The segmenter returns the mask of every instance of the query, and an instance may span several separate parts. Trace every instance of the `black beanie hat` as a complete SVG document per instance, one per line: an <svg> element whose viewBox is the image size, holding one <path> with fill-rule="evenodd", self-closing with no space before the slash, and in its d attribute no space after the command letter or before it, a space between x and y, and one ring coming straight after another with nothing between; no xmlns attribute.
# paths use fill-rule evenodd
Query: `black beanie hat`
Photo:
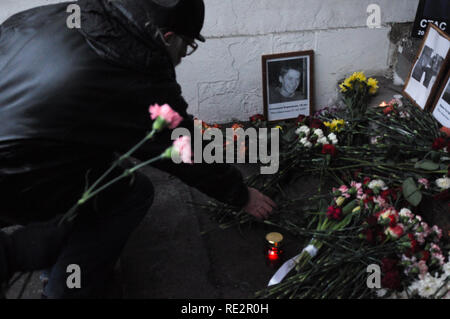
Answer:
<svg viewBox="0 0 450 319"><path fill-rule="evenodd" d="M200 33L204 23L205 9L203 0L148 0L151 7L150 10L154 24L162 28L165 28L171 31L205 42L204 38Z"/></svg>

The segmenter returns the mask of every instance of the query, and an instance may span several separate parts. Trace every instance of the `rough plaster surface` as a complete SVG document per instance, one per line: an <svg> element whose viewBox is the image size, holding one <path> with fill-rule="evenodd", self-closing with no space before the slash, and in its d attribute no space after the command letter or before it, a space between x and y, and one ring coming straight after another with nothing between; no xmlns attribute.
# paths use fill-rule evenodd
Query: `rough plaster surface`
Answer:
<svg viewBox="0 0 450 319"><path fill-rule="evenodd" d="M333 104L337 96L336 83L348 74L360 70L370 75L382 75L389 71L393 49L388 37L393 23L413 22L419 0L277 0L205 0L206 8L206 17L203 32L207 40L195 54L187 58L177 69L178 79L183 88L183 94L190 105L189 112L205 121L223 123L235 120L247 120L250 115L263 112L261 64L261 55L294 51L315 50L315 104L317 109ZM39 5L67 1L49 0L0 0L0 22L16 12ZM373 2L381 7L381 28L371 30L367 26L367 6Z"/></svg>

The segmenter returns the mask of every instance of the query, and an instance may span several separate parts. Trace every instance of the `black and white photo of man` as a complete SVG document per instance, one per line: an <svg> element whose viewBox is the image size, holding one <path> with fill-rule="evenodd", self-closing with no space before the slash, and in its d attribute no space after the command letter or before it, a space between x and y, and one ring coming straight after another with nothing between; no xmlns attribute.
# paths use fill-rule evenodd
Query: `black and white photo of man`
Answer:
<svg viewBox="0 0 450 319"><path fill-rule="evenodd" d="M304 71L304 66L303 59L297 59L293 60L289 60L284 62L273 62L269 64L269 75L270 79L269 86L269 104L271 104L303 100L307 99L305 86L306 80L306 75Z"/></svg>

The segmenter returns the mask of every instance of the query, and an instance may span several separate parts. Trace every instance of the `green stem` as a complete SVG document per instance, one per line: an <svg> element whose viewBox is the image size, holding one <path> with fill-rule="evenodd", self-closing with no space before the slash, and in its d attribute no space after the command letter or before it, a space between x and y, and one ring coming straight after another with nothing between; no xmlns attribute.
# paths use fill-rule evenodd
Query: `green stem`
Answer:
<svg viewBox="0 0 450 319"><path fill-rule="evenodd" d="M161 155L137 165L130 169L125 170L122 174L118 176L99 188L92 192L89 190L84 193L81 198L63 217L58 224L60 225L66 221L71 221L75 218L76 214L77 208L85 203L90 199L95 196L99 193L112 185L120 180L129 176L136 171L145 166L164 158L164 154Z"/></svg>
<svg viewBox="0 0 450 319"><path fill-rule="evenodd" d="M114 162L110 168L98 179L94 183L88 190L86 190L85 194L88 193L88 194L93 191L98 184L102 181L123 161L129 157L140 147L146 142L151 139L152 139L156 132L157 131L153 130L137 144L134 146L127 152Z"/></svg>

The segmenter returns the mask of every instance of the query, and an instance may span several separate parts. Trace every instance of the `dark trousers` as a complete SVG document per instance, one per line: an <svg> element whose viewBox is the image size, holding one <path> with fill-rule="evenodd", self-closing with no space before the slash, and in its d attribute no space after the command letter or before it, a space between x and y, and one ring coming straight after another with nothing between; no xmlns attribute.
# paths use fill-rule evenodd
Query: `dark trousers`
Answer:
<svg viewBox="0 0 450 319"><path fill-rule="evenodd" d="M81 209L78 216L75 220L71 234L56 263L51 270L48 283L45 288L44 295L48 298L94 298L101 297L102 291L132 231L137 227L148 211L153 202L154 190L152 183L146 176L140 173L135 173L134 182L126 188L122 188L118 194L117 190L108 191L108 189L93 198L91 202ZM81 287L69 288L67 284L68 278L76 272L67 272L69 264L79 266Z"/></svg>

